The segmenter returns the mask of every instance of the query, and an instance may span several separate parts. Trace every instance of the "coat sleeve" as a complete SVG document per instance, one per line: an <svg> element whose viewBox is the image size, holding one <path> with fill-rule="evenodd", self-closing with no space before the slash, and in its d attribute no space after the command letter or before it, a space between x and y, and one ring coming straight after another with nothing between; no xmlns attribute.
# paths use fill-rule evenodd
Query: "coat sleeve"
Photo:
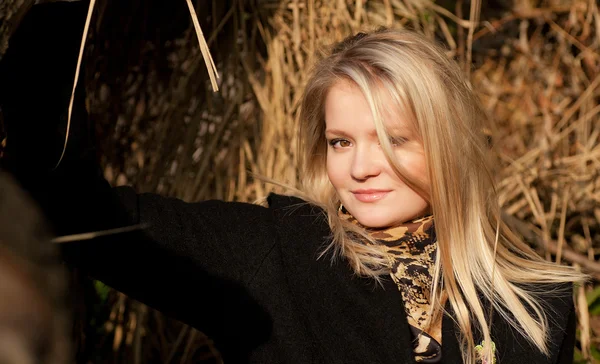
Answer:
<svg viewBox="0 0 600 364"><path fill-rule="evenodd" d="M254 274L276 244L272 215L269 208L251 204L216 201L190 203L153 194L139 194L129 187L112 188L102 177L89 178L89 173L82 172L65 178L55 178L50 184L46 210L60 235L107 229L137 224L147 225L144 229L122 234L116 234L85 241L63 244L64 258L70 266L78 268L133 298L206 333L214 340L221 352L234 352L238 357L267 339L271 326L270 319L265 310L255 302L250 288Z"/></svg>

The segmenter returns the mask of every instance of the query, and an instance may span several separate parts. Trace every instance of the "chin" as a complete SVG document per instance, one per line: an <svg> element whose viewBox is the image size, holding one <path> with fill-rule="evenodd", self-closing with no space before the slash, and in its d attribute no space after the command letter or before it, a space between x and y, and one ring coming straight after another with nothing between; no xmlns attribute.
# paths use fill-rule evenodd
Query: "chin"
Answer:
<svg viewBox="0 0 600 364"><path fill-rule="evenodd" d="M397 211L357 211L357 213L353 215L362 226L369 228L383 228L394 227L417 218L425 213L424 212L403 214L398 214Z"/></svg>
<svg viewBox="0 0 600 364"><path fill-rule="evenodd" d="M354 216L361 225L368 228L383 228L392 226L395 224L394 220L390 220L389 216L375 216L367 214L357 214L360 216Z"/></svg>

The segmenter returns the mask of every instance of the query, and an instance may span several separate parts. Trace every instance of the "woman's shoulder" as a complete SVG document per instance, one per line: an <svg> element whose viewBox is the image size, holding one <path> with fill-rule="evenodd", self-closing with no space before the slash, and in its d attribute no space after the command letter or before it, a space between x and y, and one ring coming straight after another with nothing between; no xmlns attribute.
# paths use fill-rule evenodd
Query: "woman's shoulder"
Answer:
<svg viewBox="0 0 600 364"><path fill-rule="evenodd" d="M511 314L505 315L495 311L493 315L493 321L492 334L498 357L500 363L572 363L576 321L573 296L573 283L543 283L537 282L535 283L518 283L518 287L529 292L545 320L544 328L548 346L548 354L543 353L529 341L524 339L523 332L508 321L516 318ZM529 302L523 302L534 318L534 309Z"/></svg>
<svg viewBox="0 0 600 364"><path fill-rule="evenodd" d="M557 319L560 326L560 322L566 323L562 319L566 318L570 312L574 310L574 291L576 288L576 284L569 282L557 283L553 282L551 283L542 283L530 284L530 290L537 299L551 323Z"/></svg>
<svg viewBox="0 0 600 364"><path fill-rule="evenodd" d="M575 309L574 292L576 288L576 284L570 282L558 283L543 283L529 284L530 288L538 300L547 320L547 331L552 362L561 363L571 363L573 356L573 348L575 344L575 335L577 318Z"/></svg>
<svg viewBox="0 0 600 364"><path fill-rule="evenodd" d="M281 194L273 192L270 192L266 198L266 201L269 207L274 208L279 208L286 207L294 205L303 204L309 204L306 200L298 196L290 194Z"/></svg>
<svg viewBox="0 0 600 364"><path fill-rule="evenodd" d="M571 306L573 302L573 296L575 284L571 282L537 282L533 283L525 283L517 284L517 286L525 290L538 300L542 305L547 307L546 309L550 311L554 309L566 308L566 306Z"/></svg>
<svg viewBox="0 0 600 364"><path fill-rule="evenodd" d="M519 282L514 284L516 288L522 294L516 293L521 297L521 301L530 314L535 315L535 310L541 310L543 315L548 319L551 326L554 325L562 326L567 322L562 322L561 318L565 318L574 309L574 293L575 285L571 282ZM525 300L521 294L528 296Z"/></svg>
<svg viewBox="0 0 600 364"><path fill-rule="evenodd" d="M300 239L303 241L309 240L317 242L321 242L324 236L329 236L331 232L328 223L326 212L320 207L298 196L270 193L266 199L266 203L268 207L272 212L277 227L285 236L285 240L292 239Z"/></svg>
<svg viewBox="0 0 600 364"><path fill-rule="evenodd" d="M281 214L289 216L292 215L320 215L325 216L325 211L320 207L315 204L310 202L303 198L295 195L290 195L274 193L270 193L266 199L266 205L277 214Z"/></svg>

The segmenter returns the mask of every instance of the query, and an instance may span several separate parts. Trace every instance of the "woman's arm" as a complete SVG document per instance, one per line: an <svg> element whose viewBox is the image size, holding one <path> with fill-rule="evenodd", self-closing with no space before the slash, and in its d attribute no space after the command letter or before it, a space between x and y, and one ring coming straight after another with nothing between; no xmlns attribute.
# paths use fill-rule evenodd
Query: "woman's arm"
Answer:
<svg viewBox="0 0 600 364"><path fill-rule="evenodd" d="M269 210L258 206L213 201L193 204L149 194L139 195L129 188L113 189L103 178L94 147L94 127L86 112L84 75L80 77L74 104L66 154L57 170L53 169L62 150L66 128L66 117L86 10L85 4L61 3L35 7L28 13L11 39L10 47L0 62L0 103L7 134L7 146L2 164L38 202L58 235L95 231L141 223L149 223L144 230L62 245L66 260L71 266L80 268L126 294L202 330L212 337L222 351L225 344L235 348L235 352L243 356L246 347L258 345L266 336L270 327L268 316L254 302L251 292L247 292L247 284L274 243Z"/></svg>
<svg viewBox="0 0 600 364"><path fill-rule="evenodd" d="M50 179L45 209L60 235L140 224L148 226L141 230L62 245L65 257L69 265L78 268L129 296L203 331L214 339L220 351L242 355L266 340L271 330L270 318L262 307L257 304L248 288L255 273L276 242L271 212L268 208L250 204L215 201L189 203L152 194L138 194L130 187L113 188L98 174L92 174L83 166L66 175L56 175Z"/></svg>

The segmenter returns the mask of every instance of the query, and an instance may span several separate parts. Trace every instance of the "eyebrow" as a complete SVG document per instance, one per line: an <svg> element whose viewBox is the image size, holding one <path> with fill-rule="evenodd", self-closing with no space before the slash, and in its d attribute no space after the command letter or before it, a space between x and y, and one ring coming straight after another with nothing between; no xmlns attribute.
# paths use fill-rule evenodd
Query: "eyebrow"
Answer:
<svg viewBox="0 0 600 364"><path fill-rule="evenodd" d="M335 129L326 129L325 132L325 134L333 134L338 135L349 136L348 133L345 132L341 130Z"/></svg>
<svg viewBox="0 0 600 364"><path fill-rule="evenodd" d="M403 128L395 127L388 130L387 131L389 135L394 135L406 133L408 130L407 128ZM349 136L349 134L348 133L341 130L335 129L326 129L324 134L332 134L336 135ZM374 130L369 133L371 137L372 136L376 137L377 136L377 132L378 131Z"/></svg>

